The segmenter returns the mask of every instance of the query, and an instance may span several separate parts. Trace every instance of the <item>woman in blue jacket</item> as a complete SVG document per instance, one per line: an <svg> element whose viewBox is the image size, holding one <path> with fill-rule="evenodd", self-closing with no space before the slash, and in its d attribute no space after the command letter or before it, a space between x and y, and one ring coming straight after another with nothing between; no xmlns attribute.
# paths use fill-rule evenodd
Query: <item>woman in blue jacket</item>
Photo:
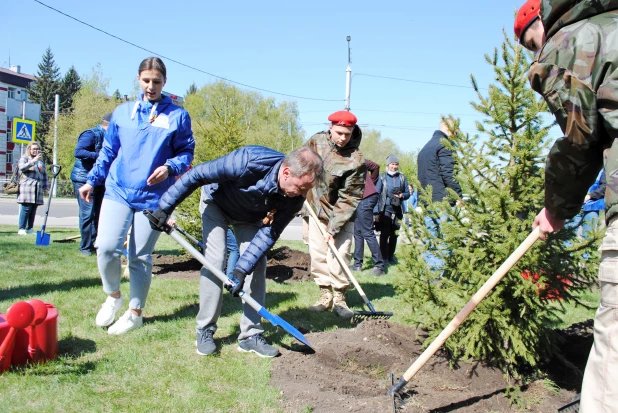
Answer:
<svg viewBox="0 0 618 413"><path fill-rule="evenodd" d="M137 78L143 93L138 101L122 103L114 112L107 131L102 149L93 168L88 175L87 183L79 189L81 198L88 201L93 188L105 182L105 192L99 220L99 231L96 242L98 267L102 278L103 290L109 295L96 316L96 325L104 327L113 323L117 312L122 306L124 301L120 291L121 267L120 259L123 249L123 243L131 226L132 230L128 247L128 266L130 274L130 294L129 309L108 330L108 334L122 334L142 325L142 310L145 305L151 281L152 269L152 253L160 232L152 230L148 220L141 212L146 209L156 209L161 196L175 182L175 176L184 173L192 162L195 143L193 138L189 114L182 108L173 104L170 98L161 94L166 81L166 67L160 58L150 57L140 63Z"/></svg>

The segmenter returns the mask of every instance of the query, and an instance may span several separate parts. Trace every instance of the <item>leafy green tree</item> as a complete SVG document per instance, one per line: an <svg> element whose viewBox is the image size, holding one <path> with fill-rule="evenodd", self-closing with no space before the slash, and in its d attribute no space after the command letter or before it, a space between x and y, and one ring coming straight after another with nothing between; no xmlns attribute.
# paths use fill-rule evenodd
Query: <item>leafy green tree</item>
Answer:
<svg viewBox="0 0 618 413"><path fill-rule="evenodd" d="M84 131L94 127L100 123L103 115L113 111L121 102L114 98L110 98L106 92L110 80L103 78L100 66L96 65L89 77L85 77L82 81L82 86L73 98L73 103L69 111L60 115L58 123L58 160L62 168L60 178L63 184L58 188L63 195L69 195L73 193L70 178L71 171L75 160L74 152L78 137Z"/></svg>
<svg viewBox="0 0 618 413"><path fill-rule="evenodd" d="M49 138L50 127L53 120L53 116L55 103L55 95L60 93L61 86L60 77L60 70L56 64L54 58L51 48L48 47L42 57L41 61L38 65L38 69L34 82L30 83L28 94L30 100L41 105L41 116L37 126L37 135L36 139L40 142L46 163L50 162L53 142L53 137Z"/></svg>
<svg viewBox="0 0 618 413"><path fill-rule="evenodd" d="M192 94L196 94L198 92L198 88L195 82L193 82L187 90L185 95L187 96Z"/></svg>
<svg viewBox="0 0 618 413"><path fill-rule="evenodd" d="M65 74L60 86L60 110L63 112L70 110L72 106L74 97L81 87L82 83L79 75L74 66L71 66Z"/></svg>
<svg viewBox="0 0 618 413"><path fill-rule="evenodd" d="M295 103L283 102L277 105L274 99L262 97L259 93L244 91L226 82L219 81L204 86L195 92L186 94L184 107L191 115L193 133L196 143L194 165L222 156L245 145L260 145L269 147L284 153L289 152L292 148L302 145L304 135L299 125L298 110ZM176 209L176 215L181 226L195 235L201 236L201 219L198 211L199 191L196 191Z"/></svg>
<svg viewBox="0 0 618 413"><path fill-rule="evenodd" d="M396 143L391 138L383 138L380 132L371 129L363 130L363 137L360 148L365 158L373 161L380 165L380 172L386 171L386 159L388 155L395 154L399 159L400 170L409 180L417 175L417 151L406 152L402 151Z"/></svg>
<svg viewBox="0 0 618 413"><path fill-rule="evenodd" d="M451 207L447 201L431 203L431 190L421 191L420 199L424 214L410 214L414 235L423 242L409 244L405 258L406 277L399 279L399 289L413 307L411 321L429 330L428 344L434 339L490 276L522 242L530 232L533 219L543 206L544 161L548 148L547 136L550 125L543 124L543 114L548 111L545 103L529 88L526 74L531 55L505 34L501 50L485 57L496 75L486 94L479 92L474 79L473 84L477 90L477 99L471 106L485 117L476 125L479 135L471 136L459 133L459 122L451 117L445 118L453 134L450 141L443 141L453 152L458 169L458 179L470 197L462 207ZM578 293L594 284L599 233L589 240L578 239L573 226L549 237L548 241L535 244L481 303L445 344L447 352L454 360L463 357L491 362L509 374L517 376L533 369L543 357L552 355L555 350L555 339L553 329L565 302L578 300ZM424 216L433 218L438 224L434 233L424 225ZM458 197L450 190L451 202Z"/></svg>

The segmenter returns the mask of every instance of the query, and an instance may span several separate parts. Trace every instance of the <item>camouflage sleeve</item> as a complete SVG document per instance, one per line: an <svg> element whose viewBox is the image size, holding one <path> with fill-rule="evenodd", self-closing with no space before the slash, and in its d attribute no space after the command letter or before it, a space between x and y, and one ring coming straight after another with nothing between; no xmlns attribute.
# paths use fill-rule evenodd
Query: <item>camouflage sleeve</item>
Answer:
<svg viewBox="0 0 618 413"><path fill-rule="evenodd" d="M361 162L358 167L354 170L345 178L344 183L338 190L338 199L333 208L333 214L328 225L327 232L334 236L340 231L347 222L351 219L363 197L366 175L366 166L365 162Z"/></svg>
<svg viewBox="0 0 618 413"><path fill-rule="evenodd" d="M535 63L530 70L530 81L532 88L543 96L565 136L554 143L547 158L545 173L545 208L559 219L569 219L578 214L588 189L595 179L602 166L602 155L606 134L601 125L597 103L597 94L573 73L566 69L550 64Z"/></svg>

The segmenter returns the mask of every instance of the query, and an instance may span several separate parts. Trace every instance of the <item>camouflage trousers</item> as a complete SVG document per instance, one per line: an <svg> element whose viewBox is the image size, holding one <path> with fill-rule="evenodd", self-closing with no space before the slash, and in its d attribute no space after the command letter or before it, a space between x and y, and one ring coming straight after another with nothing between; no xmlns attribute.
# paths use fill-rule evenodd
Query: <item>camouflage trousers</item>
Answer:
<svg viewBox="0 0 618 413"><path fill-rule="evenodd" d="M318 286L323 287L331 287L336 290L347 289L349 282L342 268L328 245L324 242L324 238L321 233L314 220L310 218L308 231L309 241L309 251L311 259L311 274ZM339 253L344 259L349 266L354 226L354 221L348 221L341 230L335 237L334 243ZM326 231L326 227L321 223L322 230Z"/></svg>
<svg viewBox="0 0 618 413"><path fill-rule="evenodd" d="M599 271L599 279L601 286L601 295L600 304L594 319L594 343L588 359L583 380L580 407L580 413L603 413L618 412L618 219L613 219L608 226L601 247L601 261Z"/></svg>

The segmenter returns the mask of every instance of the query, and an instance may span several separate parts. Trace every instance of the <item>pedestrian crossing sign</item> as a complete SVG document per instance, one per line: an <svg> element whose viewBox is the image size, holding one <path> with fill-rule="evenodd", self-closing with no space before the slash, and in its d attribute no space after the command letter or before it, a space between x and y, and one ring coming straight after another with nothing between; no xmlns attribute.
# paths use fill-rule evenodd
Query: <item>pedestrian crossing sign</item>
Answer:
<svg viewBox="0 0 618 413"><path fill-rule="evenodd" d="M16 143L29 144L35 140L36 122L29 120L14 118L12 126L12 141Z"/></svg>

